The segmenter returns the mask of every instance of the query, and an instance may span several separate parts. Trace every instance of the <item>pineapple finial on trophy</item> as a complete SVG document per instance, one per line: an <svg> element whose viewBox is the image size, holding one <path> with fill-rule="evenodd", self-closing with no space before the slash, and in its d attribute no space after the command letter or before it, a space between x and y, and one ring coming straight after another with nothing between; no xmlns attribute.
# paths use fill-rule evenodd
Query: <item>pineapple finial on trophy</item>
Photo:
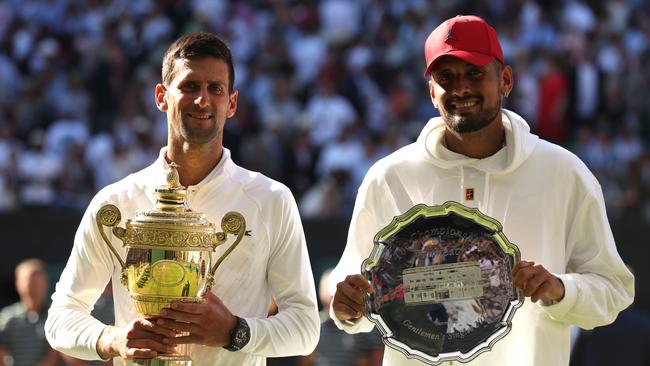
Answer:
<svg viewBox="0 0 650 366"><path fill-rule="evenodd" d="M187 192L184 186L180 185L180 177L177 168L180 166L173 162L169 163L169 169L166 176L166 182L157 188L155 190L156 204L156 208L162 211L171 211L176 212L191 211L186 204L186 198Z"/></svg>
<svg viewBox="0 0 650 366"><path fill-rule="evenodd" d="M180 166L175 163L176 162L172 162L169 164L170 168L167 174L167 179L166 177L167 185L171 188L179 188L181 187L179 174L177 168L178 167Z"/></svg>

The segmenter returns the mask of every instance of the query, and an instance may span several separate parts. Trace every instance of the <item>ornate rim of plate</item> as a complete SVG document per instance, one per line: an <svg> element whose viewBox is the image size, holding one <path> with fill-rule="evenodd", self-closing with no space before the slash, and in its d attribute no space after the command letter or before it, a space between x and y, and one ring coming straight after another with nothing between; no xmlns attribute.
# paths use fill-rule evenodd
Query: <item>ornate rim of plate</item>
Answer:
<svg viewBox="0 0 650 366"><path fill-rule="evenodd" d="M513 286L510 272L514 263L520 260L520 252L516 245L510 242L503 233L501 223L477 210L453 201L448 201L441 205L433 206L418 204L399 216L375 235L373 249L369 257L363 261L361 271L374 287L376 293L365 296L366 318L374 323L381 332L386 345L399 351L409 358L414 358L431 365L438 365L446 361L468 362L490 349L510 331L515 310L523 304L523 294ZM466 314L457 310L470 303L479 305L485 313L475 311L474 323L449 322L452 318L456 320ZM437 220L448 224L461 223L455 233L447 227L442 229L450 239L440 241L436 226L431 231L426 224ZM434 249L424 240L436 236ZM448 350L446 344L459 345L460 349ZM436 314L441 311L444 315L441 322ZM445 261L445 255L450 254L451 261ZM489 308L481 307L487 301ZM462 344L466 337L469 344ZM412 320L409 314L416 314Z"/></svg>

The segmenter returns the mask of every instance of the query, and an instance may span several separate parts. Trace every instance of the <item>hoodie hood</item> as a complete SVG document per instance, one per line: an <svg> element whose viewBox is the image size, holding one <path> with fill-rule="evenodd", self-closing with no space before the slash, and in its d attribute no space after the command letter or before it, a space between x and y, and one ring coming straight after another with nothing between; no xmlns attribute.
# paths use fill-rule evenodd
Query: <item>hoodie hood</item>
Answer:
<svg viewBox="0 0 650 366"><path fill-rule="evenodd" d="M502 108L502 118L505 129L506 139L505 149L506 159L505 165L488 161L492 158L479 159L471 158L448 150L444 143L445 124L441 117L431 118L420 134L416 142L426 159L437 166L446 169L457 167L470 166L487 173L496 174L511 172L524 162L534 150L539 139L537 135L530 134L530 128L522 117L511 111Z"/></svg>

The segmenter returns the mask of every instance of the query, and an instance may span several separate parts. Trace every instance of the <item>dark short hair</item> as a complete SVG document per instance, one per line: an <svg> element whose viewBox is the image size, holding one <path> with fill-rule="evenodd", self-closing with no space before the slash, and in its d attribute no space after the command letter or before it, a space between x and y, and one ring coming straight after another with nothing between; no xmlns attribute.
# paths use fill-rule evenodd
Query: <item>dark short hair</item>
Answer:
<svg viewBox="0 0 650 366"><path fill-rule="evenodd" d="M176 60L183 59L194 59L210 57L222 60L228 65L229 73L229 91L233 91L235 76L232 55L229 48L223 40L214 34L206 32L196 32L194 33L186 33L173 42L164 54L162 68L162 78L163 84L168 85L173 78L174 66Z"/></svg>

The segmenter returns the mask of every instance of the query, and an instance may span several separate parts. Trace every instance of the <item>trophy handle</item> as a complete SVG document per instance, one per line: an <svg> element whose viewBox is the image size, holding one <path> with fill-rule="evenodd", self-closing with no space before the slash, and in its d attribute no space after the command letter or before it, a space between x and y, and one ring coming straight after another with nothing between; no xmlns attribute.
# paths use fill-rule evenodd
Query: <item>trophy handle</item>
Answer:
<svg viewBox="0 0 650 366"><path fill-rule="evenodd" d="M221 225L223 232L216 233L216 240L214 244L214 248L225 242L227 234L236 234L237 237L231 246L222 254L211 268L207 276L207 280L205 288L200 294L201 298L206 293L211 290L214 280L214 275L221 262L234 250L246 233L246 223L242 214L232 211L227 213L226 213L222 219Z"/></svg>
<svg viewBox="0 0 650 366"><path fill-rule="evenodd" d="M121 213L117 206L112 204L108 204L101 207L96 216L96 222L101 235L103 239L124 270L126 269L126 265L106 235L103 226L113 227L112 232L119 239L123 241L125 234L125 229L117 226L121 219Z"/></svg>

